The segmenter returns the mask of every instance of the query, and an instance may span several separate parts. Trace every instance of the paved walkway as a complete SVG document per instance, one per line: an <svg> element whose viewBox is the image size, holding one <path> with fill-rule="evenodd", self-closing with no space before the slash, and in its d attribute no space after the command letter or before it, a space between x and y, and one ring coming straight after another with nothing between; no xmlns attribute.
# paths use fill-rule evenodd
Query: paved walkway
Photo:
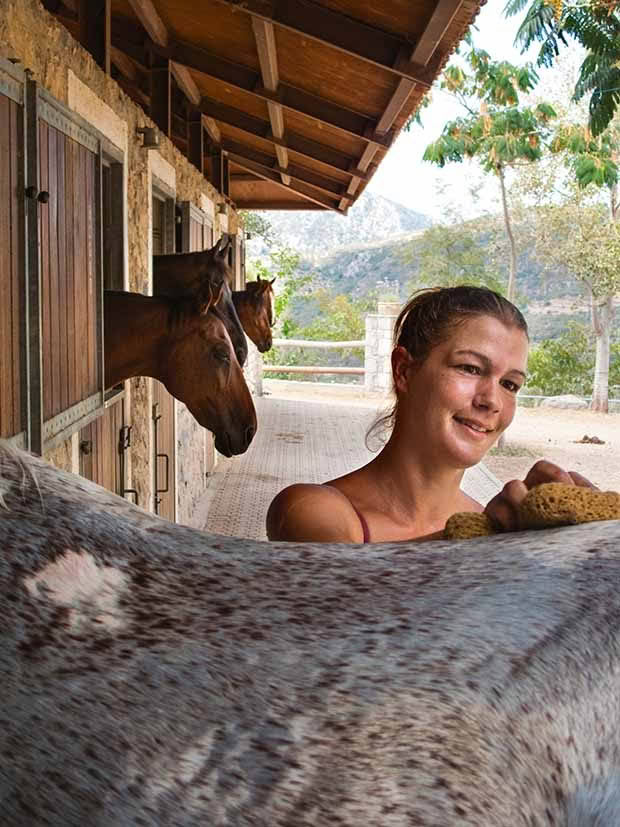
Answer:
<svg viewBox="0 0 620 827"><path fill-rule="evenodd" d="M259 424L257 434L247 452L242 456L229 459L221 458L210 480L208 491L200 506L200 521L204 529L212 533L266 541L265 518L269 504L278 491L294 482L319 483L343 474L365 464L373 455L366 448L364 442L366 431L381 407L381 400L327 398L319 401L300 398L280 398L269 396L255 399ZM484 504L500 489L500 482L483 465L466 472L463 485L465 491Z"/></svg>

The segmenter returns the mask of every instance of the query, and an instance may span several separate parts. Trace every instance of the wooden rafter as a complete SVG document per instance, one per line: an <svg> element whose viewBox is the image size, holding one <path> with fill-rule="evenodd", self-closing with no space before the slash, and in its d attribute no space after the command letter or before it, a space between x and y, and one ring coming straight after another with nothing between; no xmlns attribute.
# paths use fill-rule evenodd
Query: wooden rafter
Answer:
<svg viewBox="0 0 620 827"><path fill-rule="evenodd" d="M237 11L246 13L320 43L420 84L430 86L433 80L419 64L403 56L411 51L412 44L407 40L309 0L217 0ZM445 0L445 2L454 4L454 0Z"/></svg>
<svg viewBox="0 0 620 827"><path fill-rule="evenodd" d="M112 46L111 49L111 61L117 68L127 81L138 86L140 82L140 74L134 63L126 54L116 47Z"/></svg>
<svg viewBox="0 0 620 827"><path fill-rule="evenodd" d="M253 173L259 178L272 182L288 191L293 191L304 198L326 208L339 212L340 208L337 206L336 201L320 194L310 187L293 179L289 185L283 185L279 172L268 167L230 152L228 158L239 167Z"/></svg>
<svg viewBox="0 0 620 827"><path fill-rule="evenodd" d="M152 41L160 47L166 47L168 44L168 31L151 0L128 0L129 4Z"/></svg>
<svg viewBox="0 0 620 827"><path fill-rule="evenodd" d="M177 85L193 106L197 107L201 99L201 95L188 69L184 66L175 62L171 62L171 71Z"/></svg>
<svg viewBox="0 0 620 827"><path fill-rule="evenodd" d="M340 198L345 197L343 183L329 178L305 167L293 164L289 164L287 171L289 177L314 188L333 198ZM226 150L232 161L237 157L242 157L247 160L255 162L266 168L275 170L282 174L283 170L277 163L277 159L264 153L232 140L224 138L222 142L222 148Z"/></svg>
<svg viewBox="0 0 620 827"><path fill-rule="evenodd" d="M435 53L437 47L462 5L463 0L439 0L423 33L411 55L411 60L426 67Z"/></svg>
<svg viewBox="0 0 620 827"><path fill-rule="evenodd" d="M158 54L194 70L214 78L263 100L278 103L284 108L296 113L310 118L324 125L369 142L373 141L388 148L391 142L391 136L377 134L374 118L342 107L332 101L312 94L288 84L280 83L277 92L272 92L265 88L258 73L250 67L232 62L196 45L172 40L166 48L154 46Z"/></svg>
<svg viewBox="0 0 620 827"><path fill-rule="evenodd" d="M409 62L424 65L430 77L435 77L437 73L443 57L437 50L437 45L460 8L464 0L440 0L416 46L408 57ZM377 123L375 131L379 134L387 134L415 88L416 82L402 77ZM359 169L366 170L374 158L379 146L369 141L358 164ZM348 195L354 195L360 183L360 179L354 176L347 190Z"/></svg>
<svg viewBox="0 0 620 827"><path fill-rule="evenodd" d="M345 154L327 145L288 130L283 139L276 138L272 133L270 122L223 103L203 96L200 105L201 111L220 123L231 126L250 135L257 136L277 146L282 146L287 149L311 160L317 161L336 170L353 173L362 171L356 169L357 161L353 156ZM367 176L363 172L360 177L365 180Z"/></svg>
<svg viewBox="0 0 620 827"><path fill-rule="evenodd" d="M279 79L277 55L273 25L269 22L257 17L252 17L252 24L261 70L262 79L264 87L272 93L276 93L279 85ZM284 121L282 108L279 104L269 100L267 104L272 134L281 141L284 134ZM279 166L284 170L288 165L288 153L286 148L279 143L276 150ZM283 171L281 176L283 184L290 185L290 177Z"/></svg>

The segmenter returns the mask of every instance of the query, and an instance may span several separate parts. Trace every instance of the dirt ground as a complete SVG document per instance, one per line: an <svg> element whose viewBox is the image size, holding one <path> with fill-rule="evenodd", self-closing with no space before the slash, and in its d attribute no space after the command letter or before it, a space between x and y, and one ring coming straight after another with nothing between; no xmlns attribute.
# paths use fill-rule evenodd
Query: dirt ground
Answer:
<svg viewBox="0 0 620 827"><path fill-rule="evenodd" d="M505 446L502 450L494 449L483 461L500 480L521 479L537 459L545 458L568 470L578 471L602 489L620 491L620 414L600 414L591 412L549 408L519 408L512 424L507 432ZM286 382L278 380L265 380L264 387L266 394L291 398L319 400L323 398L331 404L358 405L383 410L389 405L389 396L365 393L362 387L345 389L317 383ZM586 444L577 442L585 436L598 437L605 444Z"/></svg>
<svg viewBox="0 0 620 827"><path fill-rule="evenodd" d="M602 489L620 491L620 414L601 414L585 411L544 408L519 408L514 420L507 433L504 449L500 451L496 449L484 459L486 465L503 481L522 477L536 459L549 459L567 470L577 471L588 478ZM585 444L577 442L586 436L602 439L605 444Z"/></svg>

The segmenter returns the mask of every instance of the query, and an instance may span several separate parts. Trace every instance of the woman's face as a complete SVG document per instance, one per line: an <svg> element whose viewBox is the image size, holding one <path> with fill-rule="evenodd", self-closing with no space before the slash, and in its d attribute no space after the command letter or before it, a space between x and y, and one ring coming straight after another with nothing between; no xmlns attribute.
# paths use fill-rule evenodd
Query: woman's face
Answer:
<svg viewBox="0 0 620 827"><path fill-rule="evenodd" d="M393 367L398 403L395 427L429 461L460 468L470 467L480 461L514 417L517 392L524 383L528 351L526 334L515 326L507 326L492 316L478 316L470 319L456 327L446 340L435 347L421 365L417 365L404 348L396 348L393 355Z"/></svg>

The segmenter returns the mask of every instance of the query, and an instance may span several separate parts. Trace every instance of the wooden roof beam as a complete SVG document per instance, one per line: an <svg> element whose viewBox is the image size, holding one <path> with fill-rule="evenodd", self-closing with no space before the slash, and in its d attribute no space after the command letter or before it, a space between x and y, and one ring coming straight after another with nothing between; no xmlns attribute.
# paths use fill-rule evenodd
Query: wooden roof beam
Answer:
<svg viewBox="0 0 620 827"><path fill-rule="evenodd" d="M288 191L292 191L301 196L305 199L324 208L330 209L336 212L341 212L334 199L326 197L316 192L310 187L295 180L291 180L290 185L284 185L281 180L279 172L263 165L232 153L228 153L229 160L233 163L245 170L254 173L257 177L274 183L278 186Z"/></svg>
<svg viewBox="0 0 620 827"><path fill-rule="evenodd" d="M168 31L151 0L128 0L129 4L140 22L152 41L160 47L166 47L168 44Z"/></svg>
<svg viewBox="0 0 620 827"><path fill-rule="evenodd" d="M265 88L274 94L277 90L279 83L278 65L274 31L271 23L256 17L252 17L252 25L261 69L262 81ZM273 136L282 140L284 133L284 123L282 107L274 102L268 100L267 105ZM279 166L285 170L288 165L288 153L285 147L281 145L276 145L276 152ZM290 185L290 177L283 171L281 176L283 184Z"/></svg>
<svg viewBox="0 0 620 827"><path fill-rule="evenodd" d="M463 0L439 0L424 31L410 57L411 61L426 67L434 54L445 33L463 4Z"/></svg>
<svg viewBox="0 0 620 827"><path fill-rule="evenodd" d="M217 124L214 119L203 114L202 119L202 123L208 134L211 140L215 145L219 145L221 142L221 133L219 128Z"/></svg>
<svg viewBox="0 0 620 827"><path fill-rule="evenodd" d="M298 165L290 164L286 171L290 178L313 187L333 198L346 198L342 182L331 179L307 168ZM227 152L232 161L236 157L242 157L247 160L255 162L266 168L278 171L282 174L283 170L272 157L238 142L224 138L222 144L223 149Z"/></svg>
<svg viewBox="0 0 620 827"><path fill-rule="evenodd" d="M312 0L218 0L224 5L300 35L384 69L417 83L430 86L433 80L416 61L403 59L403 55L411 52L412 43L404 38L352 18L345 14L328 8ZM456 0L443 0L453 4Z"/></svg>
<svg viewBox="0 0 620 827"><path fill-rule="evenodd" d="M167 48L153 46L160 55L264 100L279 104L284 108L310 118L324 125L338 130L365 141L373 141L389 148L391 136L377 134L375 119L360 113L346 109L333 102L287 84L280 83L277 92L272 92L265 88L259 75L254 69L225 59L193 44L171 41Z"/></svg>
<svg viewBox="0 0 620 827"><path fill-rule="evenodd" d="M401 53L401 59L405 65L416 65L424 67L427 79L434 78L443 58L442 54L437 52L437 48L443 36L461 7L463 0L439 0L424 32L413 50L408 54ZM375 131L379 134L387 134L415 88L417 82L405 76L401 78L385 109L377 123ZM358 168L365 171L374 158L379 146L375 143L369 142L358 164ZM359 185L361 179L353 177L346 194L353 196Z"/></svg>
<svg viewBox="0 0 620 827"><path fill-rule="evenodd" d="M272 134L270 122L209 98L203 97L200 104L201 111L219 123L231 126L250 135L259 137L277 146L281 146L310 160L317 161L337 171L350 173L361 172L357 167L357 160L353 157L322 143L293 132L287 131L282 139L277 138ZM361 176L365 181L368 176L363 172Z"/></svg>
<svg viewBox="0 0 620 827"><path fill-rule="evenodd" d="M176 83L179 88L194 107L198 107L201 99L201 94L188 69L180 64L171 61L171 72Z"/></svg>
<svg viewBox="0 0 620 827"><path fill-rule="evenodd" d="M133 61L123 52L116 47L112 46L111 49L111 61L125 78L131 83L137 85L139 84L141 76Z"/></svg>
<svg viewBox="0 0 620 827"><path fill-rule="evenodd" d="M267 203L257 199L245 198L235 198L235 204L238 209L255 210L293 210L297 211L302 210L321 210L325 209L322 205L316 204L310 201L303 203L288 201L275 201L271 200Z"/></svg>

